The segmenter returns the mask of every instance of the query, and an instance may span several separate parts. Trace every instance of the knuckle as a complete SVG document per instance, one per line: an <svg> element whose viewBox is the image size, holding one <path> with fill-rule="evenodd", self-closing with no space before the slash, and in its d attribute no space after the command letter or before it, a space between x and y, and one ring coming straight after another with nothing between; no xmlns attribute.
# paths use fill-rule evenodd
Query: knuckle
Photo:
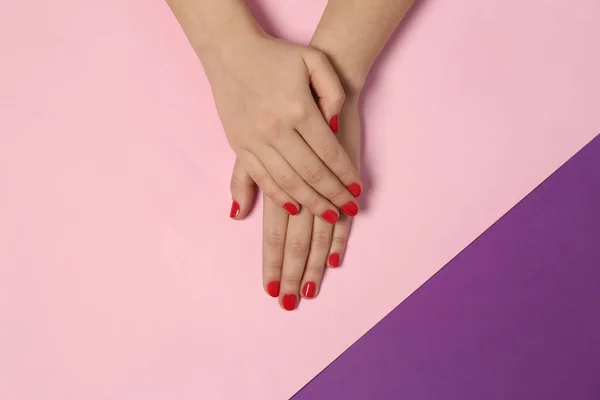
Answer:
<svg viewBox="0 0 600 400"><path fill-rule="evenodd" d="M285 242L285 238L284 237L280 232L272 231L273 232L268 232L265 237L265 244L267 248L271 250L275 249L279 249L283 248Z"/></svg>
<svg viewBox="0 0 600 400"><path fill-rule="evenodd" d="M292 238L289 242L287 250L287 254L293 259L304 259L307 257L309 250L309 244L303 241L298 238Z"/></svg>
<svg viewBox="0 0 600 400"><path fill-rule="evenodd" d="M238 188L242 186L242 182L241 181L236 175L232 175L232 177L230 183L230 189L233 190Z"/></svg>
<svg viewBox="0 0 600 400"><path fill-rule="evenodd" d="M316 215L320 215L320 212L317 212L322 209L321 208L325 211L326 207L321 207L321 202L319 198L315 196L313 198L312 195L310 200L309 200L305 203L302 205L304 206L314 214Z"/></svg>
<svg viewBox="0 0 600 400"><path fill-rule="evenodd" d="M268 188L262 188L261 186L261 190L262 190L264 195L269 198L274 202L277 203L277 197L278 193L277 190L274 189L270 187Z"/></svg>
<svg viewBox="0 0 600 400"><path fill-rule="evenodd" d="M287 275L282 278L282 284L289 287L299 287L302 279L301 276L291 275Z"/></svg>
<svg viewBox="0 0 600 400"><path fill-rule="evenodd" d="M250 170L249 173L250 176L253 181L260 185L265 180L266 176L265 174L260 172L256 172L255 170Z"/></svg>
<svg viewBox="0 0 600 400"><path fill-rule="evenodd" d="M321 157L323 161L327 164L336 163L340 158L340 150L337 146L333 148L327 147L326 147L321 150Z"/></svg>
<svg viewBox="0 0 600 400"><path fill-rule="evenodd" d="M308 117L309 113L309 108L306 102L302 101L292 101L289 105L289 113L292 123L297 123L304 120Z"/></svg>
<svg viewBox="0 0 600 400"><path fill-rule="evenodd" d="M272 142L280 141L282 139L284 134L284 130L279 127L271 129L268 133L267 136L270 140Z"/></svg>
<svg viewBox="0 0 600 400"><path fill-rule="evenodd" d="M279 176L279 182L278 182L281 188L288 192L293 190L296 186L296 181L295 177L291 174L283 174Z"/></svg>
<svg viewBox="0 0 600 400"><path fill-rule="evenodd" d="M260 173L251 176L254 181L263 191L271 186L269 177L266 174Z"/></svg>
<svg viewBox="0 0 600 400"><path fill-rule="evenodd" d="M328 194L327 198L334 203L342 203L344 199L346 196L347 191L346 190L343 186L339 185L335 185L335 188Z"/></svg>
<svg viewBox="0 0 600 400"><path fill-rule="evenodd" d="M306 170L304 176L305 174L305 179L307 183L313 185L321 181L324 177L325 176L325 172L323 168L319 166L309 166Z"/></svg>
<svg viewBox="0 0 600 400"><path fill-rule="evenodd" d="M347 237L345 236L334 236L332 239L332 246L335 246L341 248L345 247L347 241Z"/></svg>
<svg viewBox="0 0 600 400"><path fill-rule="evenodd" d="M325 267L325 263L321 264L313 264L307 265L305 273L305 279L310 276L311 277L316 281L320 281ZM318 286L319 282L317 282Z"/></svg>
<svg viewBox="0 0 600 400"><path fill-rule="evenodd" d="M280 139L284 131L284 126L283 122L280 117L279 117L271 113L264 112L259 115L257 119L256 126L257 132L261 134L261 136L265 137L271 140L276 140Z"/></svg>
<svg viewBox="0 0 600 400"><path fill-rule="evenodd" d="M341 181L356 181L357 178L355 176L354 171L351 166L351 164L341 168L342 170L338 175Z"/></svg>
<svg viewBox="0 0 600 400"><path fill-rule="evenodd" d="M340 109L346 99L346 95L342 87L340 86L336 92L337 93L333 94L333 100L337 107L338 106Z"/></svg>
<svg viewBox="0 0 600 400"><path fill-rule="evenodd" d="M313 233L312 238L312 246L316 249L322 250L323 249L328 249L330 245L331 238L329 233L325 231L317 231Z"/></svg>
<svg viewBox="0 0 600 400"><path fill-rule="evenodd" d="M277 275L282 268L282 260L280 259L274 259L276 260L263 261L263 266L265 273L272 275Z"/></svg>
<svg viewBox="0 0 600 400"><path fill-rule="evenodd" d="M246 185L246 182L236 174L233 174L231 178L230 187L232 190L240 188Z"/></svg>

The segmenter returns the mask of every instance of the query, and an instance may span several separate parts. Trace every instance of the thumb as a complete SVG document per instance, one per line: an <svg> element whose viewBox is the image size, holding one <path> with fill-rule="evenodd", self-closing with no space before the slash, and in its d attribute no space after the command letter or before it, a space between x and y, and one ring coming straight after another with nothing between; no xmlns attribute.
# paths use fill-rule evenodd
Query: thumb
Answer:
<svg viewBox="0 0 600 400"><path fill-rule="evenodd" d="M318 106L333 132L337 134L339 130L339 115L345 100L345 93L342 85L332 65L325 54L316 49L308 48L304 59Z"/></svg>
<svg viewBox="0 0 600 400"><path fill-rule="evenodd" d="M233 169L230 186L232 198L232 205L230 213L230 217L236 220L240 220L246 217L252 208L255 194L255 185L252 179L242 166L237 158Z"/></svg>

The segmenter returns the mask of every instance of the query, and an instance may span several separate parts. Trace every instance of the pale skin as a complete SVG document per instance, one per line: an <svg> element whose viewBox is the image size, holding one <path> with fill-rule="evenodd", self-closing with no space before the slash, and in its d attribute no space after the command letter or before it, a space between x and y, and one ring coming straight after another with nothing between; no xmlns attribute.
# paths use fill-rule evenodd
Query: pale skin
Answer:
<svg viewBox="0 0 600 400"><path fill-rule="evenodd" d="M243 0L167 0L170 6L202 62L211 86L216 105L226 136L240 163L252 179L273 202L293 215L297 213L301 206L331 224L339 220L340 210L353 215L358 212L358 206L351 189L362 186L358 171L332 132L335 128L334 111L340 109L344 99L344 90L333 68L324 54L315 48L294 44L269 37L257 24L248 10ZM238 217L237 202L234 198L232 218ZM322 99L317 106L310 88Z"/></svg>
<svg viewBox="0 0 600 400"><path fill-rule="evenodd" d="M338 267L345 250L353 211L340 213L337 208L346 211L348 202L356 203L362 184L359 178L361 136L358 103L367 75L379 53L412 4L414 0L330 0L308 48L268 38L256 24L239 0L169 0L170 4L205 67L228 139L237 156L231 183L232 198L240 207L232 218L243 219L251 208L255 182L263 191L263 284L265 292L278 299L282 308L293 311L301 298L313 298L318 294L325 266ZM282 186L281 176L292 176L290 169L280 169L283 163L295 171L295 181ZM328 220L322 214L335 207L336 221ZM338 135L326 123L337 115ZM291 202L298 205L297 213L291 213L283 206ZM322 169L329 173L319 173L317 181L305 173ZM302 114L290 115L290 105L302 107ZM312 86L318 101L310 96L311 107L305 96ZM324 153L336 154L334 167ZM264 151L265 146L279 151L278 155ZM298 58L306 65L304 71L299 67ZM264 129L264 122L277 120ZM230 102L231 96L238 96L239 101ZM282 64L286 72L280 75ZM255 167L262 162L263 169ZM299 159L309 160L300 164ZM201 28L192 26L204 24Z"/></svg>

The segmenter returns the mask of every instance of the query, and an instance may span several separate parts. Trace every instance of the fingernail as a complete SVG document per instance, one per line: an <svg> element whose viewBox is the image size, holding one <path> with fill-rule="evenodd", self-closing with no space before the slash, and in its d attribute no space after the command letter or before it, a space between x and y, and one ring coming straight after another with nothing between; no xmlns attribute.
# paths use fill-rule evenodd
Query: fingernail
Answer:
<svg viewBox="0 0 600 400"><path fill-rule="evenodd" d="M293 204L288 202L283 205L283 208L292 216L297 214L298 212L298 211L297 207Z"/></svg>
<svg viewBox="0 0 600 400"><path fill-rule="evenodd" d="M321 216L324 220L331 224L333 224L337 222L339 218L339 217L336 212L335 212L331 210L326 210Z"/></svg>
<svg viewBox="0 0 600 400"><path fill-rule="evenodd" d="M339 117L340 116L336 115L332 117L330 121L330 127L334 134L337 134L339 131Z"/></svg>
<svg viewBox="0 0 600 400"><path fill-rule="evenodd" d="M272 281L267 285L267 289L268 293L270 296L275 298L279 296L280 290L280 282L276 281Z"/></svg>
<svg viewBox="0 0 600 400"><path fill-rule="evenodd" d="M316 284L313 282L306 282L304 286L303 285L302 293L305 297L309 298L313 298L315 296L316 292Z"/></svg>
<svg viewBox="0 0 600 400"><path fill-rule="evenodd" d="M333 253L328 257L328 261L331 267L338 267L340 263L340 257L338 253Z"/></svg>
<svg viewBox="0 0 600 400"><path fill-rule="evenodd" d="M283 296L282 304L285 310L294 310L296 307L297 302L296 295L292 294L287 294Z"/></svg>
<svg viewBox="0 0 600 400"><path fill-rule="evenodd" d="M234 218L238 216L240 211L240 207L238 203L235 201L233 201L232 204L230 214L230 218Z"/></svg>
<svg viewBox="0 0 600 400"><path fill-rule="evenodd" d="M354 197L359 197L361 193L362 190L360 185L356 183L353 183L347 186L347 187Z"/></svg>
<svg viewBox="0 0 600 400"><path fill-rule="evenodd" d="M358 205L354 202L348 202L341 207L341 210L345 212L348 215L353 216L357 215L358 211Z"/></svg>

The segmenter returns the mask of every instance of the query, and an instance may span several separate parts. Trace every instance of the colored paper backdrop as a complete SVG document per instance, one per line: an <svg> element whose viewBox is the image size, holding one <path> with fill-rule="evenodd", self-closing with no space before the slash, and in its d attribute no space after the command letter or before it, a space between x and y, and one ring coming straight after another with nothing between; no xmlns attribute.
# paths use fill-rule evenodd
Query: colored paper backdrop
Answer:
<svg viewBox="0 0 600 400"><path fill-rule="evenodd" d="M581 0L575 5L562 1L423 0L396 35L375 69L363 99L367 193L364 211L356 221L343 268L329 272L318 300L302 303L298 311L286 314L262 291L260 273L260 212L241 225L228 220L228 184L233 155L225 143L202 69L166 5L160 0L111 0L93 3L69 0L1 3L0 8L0 321L0 399L229 399L241 397L264 400L288 398L592 138L600 123L596 105L600 84L600 59L597 49L599 4L593 0ZM283 38L307 42L326 2L253 2L253 9Z"/></svg>
<svg viewBox="0 0 600 400"><path fill-rule="evenodd" d="M293 400L331 399L358 400L368 399L393 400L400 398L415 400L445 399L468 400L560 400L564 399L593 400L600 398L600 314L597 309L600 302L600 214L597 210L600 203L600 134L434 276L354 344L296 395Z"/></svg>

